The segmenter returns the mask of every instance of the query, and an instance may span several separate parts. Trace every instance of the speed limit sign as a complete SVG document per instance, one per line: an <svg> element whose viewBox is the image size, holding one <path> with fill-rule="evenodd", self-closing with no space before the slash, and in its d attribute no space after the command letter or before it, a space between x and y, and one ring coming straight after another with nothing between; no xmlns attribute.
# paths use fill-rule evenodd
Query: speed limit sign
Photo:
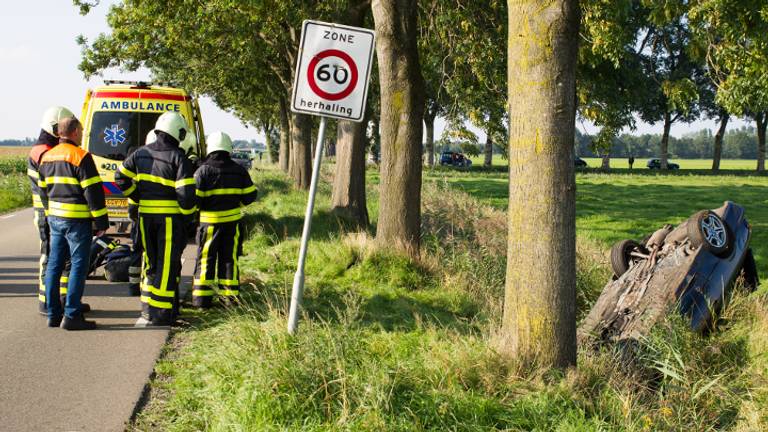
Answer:
<svg viewBox="0 0 768 432"><path fill-rule="evenodd" d="M303 24L300 51L295 77L291 111L359 122L363 120L375 43L375 34L372 30L316 21L306 20Z"/></svg>

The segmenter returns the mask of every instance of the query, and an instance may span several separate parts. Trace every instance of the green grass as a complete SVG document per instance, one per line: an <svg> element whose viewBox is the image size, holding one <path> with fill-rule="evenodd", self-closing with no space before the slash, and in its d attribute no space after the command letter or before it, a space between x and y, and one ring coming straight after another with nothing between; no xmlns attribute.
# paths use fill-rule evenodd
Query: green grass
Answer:
<svg viewBox="0 0 768 432"><path fill-rule="evenodd" d="M577 235L599 241L603 248L607 248L614 242L627 238L641 239L667 223L677 224L699 210L720 207L727 199L745 207L747 217L753 228L752 245L762 274L768 275L768 197L768 178L751 176L648 175L624 175L593 173L578 173L577 178ZM503 172L483 173L435 171L427 174L429 179L444 182L475 197L488 204L502 210L507 208L508 186L507 174Z"/></svg>
<svg viewBox="0 0 768 432"><path fill-rule="evenodd" d="M756 160L730 159L722 159L720 167L721 170L738 170L755 171L757 164ZM680 165L682 170L711 170L712 163L712 159L678 159L672 158L671 161ZM628 158L611 158L611 169L628 169ZM581 158L587 163L589 168L597 169L601 167L602 161L600 158ZM509 162L500 155L494 155L492 162L493 167L506 167ZM634 170L647 170L646 163L649 158L643 158L637 157L634 164ZM471 158L474 167L482 167L484 160L484 155Z"/></svg>
<svg viewBox="0 0 768 432"><path fill-rule="evenodd" d="M137 431L267 431L271 430L332 431L479 431L494 430L531 431L765 430L768 415L764 383L768 373L764 355L768 342L768 311L759 299L739 295L726 311L727 327L708 338L691 335L680 320L673 317L641 344L638 360L628 366L611 350L579 353L579 367L562 373L522 367L496 353L496 335L503 291L505 242L504 183L501 174L441 172L428 175L423 194L423 257L417 262L378 249L369 232L346 233L347 224L328 212L330 189L324 181L320 187L308 260L304 312L297 337L286 335L286 318L306 194L292 189L281 174L264 169L255 175L262 200L248 208L246 255L241 262L246 283L243 307L199 313L185 310L193 324L176 332L157 368L150 401L131 428ZM613 235L597 225L608 223L630 233L647 229L621 220L634 204L632 177L621 178L628 183L619 186L611 177L590 174L579 177L578 307L582 315L599 292L608 275L603 250ZM687 211L670 206L646 211L650 227ZM371 220L377 220L376 172L369 172ZM719 188L758 187L746 176ZM706 190L706 179L693 178L689 186ZM649 187L665 187L681 178L671 177ZM659 197L675 191L674 185L654 192ZM462 187L478 199L455 190ZM622 197L626 202L616 203L609 198ZM593 219L608 211L607 219Z"/></svg>
<svg viewBox="0 0 768 432"><path fill-rule="evenodd" d="M5 156L0 158L0 213L4 213L19 208L31 205L31 199L29 181L26 175L26 162L24 157L20 156Z"/></svg>

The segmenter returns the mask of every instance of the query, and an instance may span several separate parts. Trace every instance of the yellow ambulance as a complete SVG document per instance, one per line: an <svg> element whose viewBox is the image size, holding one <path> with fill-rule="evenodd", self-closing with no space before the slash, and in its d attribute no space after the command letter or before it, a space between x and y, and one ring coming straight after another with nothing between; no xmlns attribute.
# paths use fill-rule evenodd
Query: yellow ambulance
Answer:
<svg viewBox="0 0 768 432"><path fill-rule="evenodd" d="M83 148L92 153L103 182L110 222L117 224L119 232L124 232L128 226L128 202L114 182L114 174L123 160L136 149L145 144L146 135L153 129L158 116L167 111L179 112L189 124L190 132L195 134L197 139L196 155L205 155L205 138L201 116L197 98L180 88L143 82L121 81L105 81L105 85L87 91L81 118L84 126Z"/></svg>

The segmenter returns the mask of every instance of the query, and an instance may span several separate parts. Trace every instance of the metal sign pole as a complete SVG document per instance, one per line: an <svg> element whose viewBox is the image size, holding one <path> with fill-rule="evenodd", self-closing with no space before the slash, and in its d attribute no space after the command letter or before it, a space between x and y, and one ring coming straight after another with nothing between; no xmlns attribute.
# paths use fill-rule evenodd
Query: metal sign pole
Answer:
<svg viewBox="0 0 768 432"><path fill-rule="evenodd" d="M318 182L324 144L326 121L326 117L322 116L320 122L317 141L310 188L303 229L297 269L294 279L291 298L288 323L288 333L294 335L297 329L298 324L299 310L303 294L304 282L304 270L311 227L312 216L313 212Z"/></svg>

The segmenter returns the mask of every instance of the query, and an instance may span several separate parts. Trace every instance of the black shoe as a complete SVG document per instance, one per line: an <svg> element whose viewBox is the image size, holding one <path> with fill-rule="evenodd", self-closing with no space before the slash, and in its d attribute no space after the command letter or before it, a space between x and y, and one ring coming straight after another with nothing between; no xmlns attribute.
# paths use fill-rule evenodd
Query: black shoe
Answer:
<svg viewBox="0 0 768 432"><path fill-rule="evenodd" d="M83 313L87 313L92 311L91 306L87 303L81 303L81 308L80 312Z"/></svg>
<svg viewBox="0 0 768 432"><path fill-rule="evenodd" d="M89 321L84 319L83 315L79 315L73 318L65 317L61 323L61 328L72 331L77 330L91 330L96 329L96 323L93 321Z"/></svg>
<svg viewBox="0 0 768 432"><path fill-rule="evenodd" d="M136 297L141 295L141 291L139 285L129 285L129 295L133 297Z"/></svg>
<svg viewBox="0 0 768 432"><path fill-rule="evenodd" d="M47 312L47 307L45 302L42 302L38 301L38 312L40 315L47 316L48 310Z"/></svg>
<svg viewBox="0 0 768 432"><path fill-rule="evenodd" d="M62 319L62 317L57 317L53 318L48 318L47 323L47 327L57 328L61 325Z"/></svg>

